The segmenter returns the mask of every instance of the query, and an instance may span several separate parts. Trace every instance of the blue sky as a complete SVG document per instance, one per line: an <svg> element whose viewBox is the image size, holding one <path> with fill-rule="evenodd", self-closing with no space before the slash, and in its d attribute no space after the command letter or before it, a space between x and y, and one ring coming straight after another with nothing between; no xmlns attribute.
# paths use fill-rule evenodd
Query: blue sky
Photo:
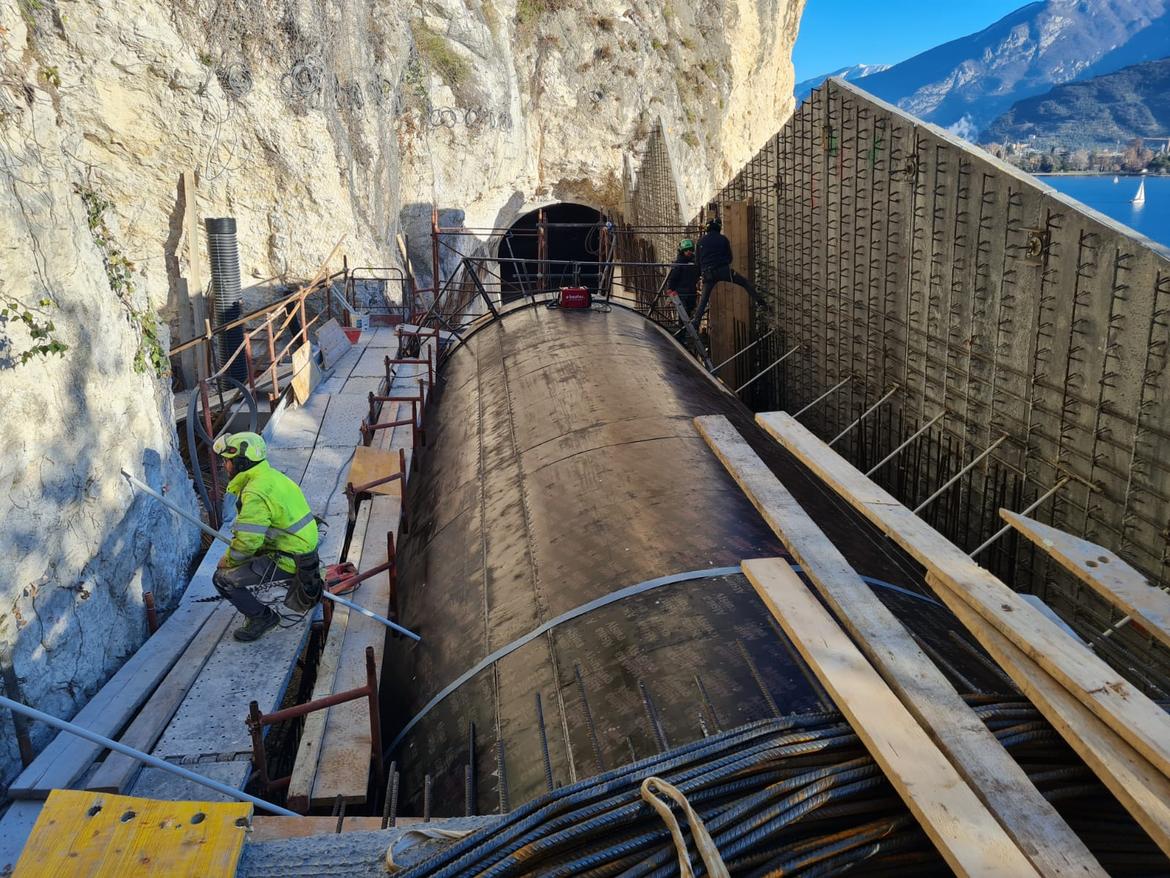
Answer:
<svg viewBox="0 0 1170 878"><path fill-rule="evenodd" d="M1008 13L1025 5L1027 0L974 0L925 3L920 0L807 0L794 53L797 82L857 63L896 63L949 40L983 29Z"/></svg>

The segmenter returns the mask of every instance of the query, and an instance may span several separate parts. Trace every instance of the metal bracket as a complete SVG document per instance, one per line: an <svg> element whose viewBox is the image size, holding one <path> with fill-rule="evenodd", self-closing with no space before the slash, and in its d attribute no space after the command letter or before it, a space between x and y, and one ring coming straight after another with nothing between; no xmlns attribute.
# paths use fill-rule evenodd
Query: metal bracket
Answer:
<svg viewBox="0 0 1170 878"><path fill-rule="evenodd" d="M1026 228L1027 235L1024 256L1031 260L1041 260L1047 256L1051 242L1051 234L1048 229L1040 229Z"/></svg>

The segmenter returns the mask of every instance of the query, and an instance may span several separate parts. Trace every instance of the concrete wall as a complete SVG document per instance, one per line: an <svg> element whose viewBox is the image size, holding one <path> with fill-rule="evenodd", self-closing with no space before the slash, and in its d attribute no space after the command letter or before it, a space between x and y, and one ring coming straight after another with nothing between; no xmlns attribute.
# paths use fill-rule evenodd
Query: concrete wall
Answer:
<svg viewBox="0 0 1170 878"><path fill-rule="evenodd" d="M982 152L843 83L831 81L817 91L715 199L752 202L754 281L776 300L780 331L752 350L752 375L798 344L799 350L749 392L753 408L797 411L840 383L846 382L800 418L822 438L832 439L896 385L893 395L834 446L864 470L872 466L938 414L942 418L874 477L912 507L926 499L952 475L1002 437L995 450L920 514L969 552L1000 528L999 506L1020 511L1058 485L1062 485L1033 515L1113 549L1162 585L1170 582L1167 527L1170 522L1170 375L1166 374L1170 319L1170 261L1166 250ZM1044 596L1084 637L1095 641L1118 614L1011 533L978 558L1015 587ZM1127 634L1123 649L1101 644L1112 661L1153 692L1165 692L1167 655L1139 634ZM651 204L662 199L633 193L632 203ZM647 169L661 166L660 157L647 156ZM753 338L770 328L757 324Z"/></svg>

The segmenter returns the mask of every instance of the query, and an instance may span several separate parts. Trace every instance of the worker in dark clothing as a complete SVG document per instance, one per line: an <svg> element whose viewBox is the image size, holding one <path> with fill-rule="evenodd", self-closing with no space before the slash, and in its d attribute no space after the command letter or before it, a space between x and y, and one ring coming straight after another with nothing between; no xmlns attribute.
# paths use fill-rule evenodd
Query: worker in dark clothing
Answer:
<svg viewBox="0 0 1170 878"><path fill-rule="evenodd" d="M688 316L692 314L696 304L698 284L700 276L699 268L695 261L695 244L690 238L680 241L676 259L669 272L665 286L668 293L677 295L684 307Z"/></svg>
<svg viewBox="0 0 1170 878"><path fill-rule="evenodd" d="M720 282L730 282L742 287L760 308L766 307L766 301L757 291L750 281L732 269L731 265L733 257L730 242L721 232L722 227L721 220L715 218L708 223L706 232L699 242L699 261L703 284L703 293L696 312L692 318L692 322L697 329L707 308L710 297L715 285Z"/></svg>
<svg viewBox="0 0 1170 878"><path fill-rule="evenodd" d="M319 535L316 520L300 488L293 481L270 465L266 458L266 445L262 437L251 431L220 436L215 442L212 450L222 458L229 477L228 492L236 496L238 511L229 548L213 575L213 584L219 594L231 602L246 618L245 624L234 631L235 640L254 641L279 623L280 615L256 597L248 588L265 584L288 584L285 605L300 613L308 612L320 599L323 588L317 551Z"/></svg>

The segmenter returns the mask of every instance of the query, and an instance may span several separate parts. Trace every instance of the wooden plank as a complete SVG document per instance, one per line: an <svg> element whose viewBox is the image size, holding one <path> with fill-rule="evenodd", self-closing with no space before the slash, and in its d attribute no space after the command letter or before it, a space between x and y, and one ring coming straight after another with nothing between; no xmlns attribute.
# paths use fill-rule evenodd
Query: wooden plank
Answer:
<svg viewBox="0 0 1170 878"><path fill-rule="evenodd" d="M319 710L306 715L287 792L287 804L290 809L300 812L308 810L312 789L318 770L322 744L328 717L328 710ZM348 608L335 605L327 639L320 656L312 698L316 700L327 696L338 690L335 683L350 613Z"/></svg>
<svg viewBox="0 0 1170 878"><path fill-rule="evenodd" d="M234 607L225 603L218 606L143 708L118 740L123 744L148 753L156 743L180 705L235 615ZM120 753L110 753L86 784L87 790L120 793L127 790L143 765L137 760Z"/></svg>
<svg viewBox="0 0 1170 878"><path fill-rule="evenodd" d="M339 705L328 710L311 800L314 805L333 803L340 794L350 803L365 802L369 774L371 745L368 704L364 699ZM366 679L365 652L367 645L374 648L376 665L380 671L386 631L381 623L359 614L350 614L345 628L333 684L334 692L364 686ZM397 529L399 505L397 498L374 496L369 502L371 511L361 556L363 567L368 568L386 562L386 533ZM388 614L390 590L388 574L380 574L362 583L360 589L348 596L354 603L382 615Z"/></svg>
<svg viewBox="0 0 1170 878"><path fill-rule="evenodd" d="M365 801L369 774L370 737L368 711L365 702L351 702L314 714L307 719L289 789L290 800L295 792L297 806L304 806L306 793L311 805L332 805L340 794L348 803ZM333 625L344 622L335 635L331 629L327 650L337 650L334 672L318 679L313 698L365 685L365 646L374 646L377 664L380 669L386 631L377 622L346 612L340 616L335 612ZM386 532L397 533L400 513L400 498L375 495L359 509L359 521L364 529L355 531L351 545L357 545L361 567L367 569L386 561ZM389 596L387 576L368 581L352 596L358 604L381 614L388 612ZM384 453L404 449L408 473L412 454L410 427L397 427L379 432L375 450ZM398 366L390 395L408 395L416 389L416 375L425 373L425 366ZM401 420L411 409L407 403L384 404L381 420ZM422 344L422 359L435 342L430 338Z"/></svg>
<svg viewBox="0 0 1170 878"><path fill-rule="evenodd" d="M960 876L1025 876L1038 874L1023 854L847 636L782 558L743 561L743 570L765 604L802 655L949 866Z"/></svg>
<svg viewBox="0 0 1170 878"><path fill-rule="evenodd" d="M398 453L372 447L358 446L350 465L347 481L357 487L399 473L400 461ZM395 497L401 496L403 482L399 479L370 488L368 492Z"/></svg>
<svg viewBox="0 0 1170 878"><path fill-rule="evenodd" d="M757 414L758 422L823 480L931 572L946 586L938 595L951 607L953 597L967 603L1163 772L1170 775L1170 716L1128 681L917 516L849 464L785 412Z"/></svg>
<svg viewBox="0 0 1170 878"><path fill-rule="evenodd" d="M72 719L73 723L108 737L115 737L147 699L213 613L212 604L190 603L177 608L153 636L146 641ZM59 733L9 787L8 795L14 798L44 798L52 789L68 787L76 782L101 752L101 747L71 734Z"/></svg>
<svg viewBox="0 0 1170 878"><path fill-rule="evenodd" d="M1042 875L1106 875L1092 854L922 650L907 630L865 584L836 547L724 416L694 418L700 433L812 582L879 673Z"/></svg>
<svg viewBox="0 0 1170 878"><path fill-rule="evenodd" d="M318 333L318 344L321 351L324 369L331 369L353 346L345 332L341 328L335 319L330 319L320 326Z"/></svg>
<svg viewBox="0 0 1170 878"><path fill-rule="evenodd" d="M294 397L298 404L303 405L309 398L313 391L320 382L321 374L312 355L311 345L307 343L297 348L292 355L292 365L291 384Z"/></svg>
<svg viewBox="0 0 1170 878"><path fill-rule="evenodd" d="M1117 734L1075 698L1050 675L966 604L957 601L954 613L968 629L974 632L985 648L1028 698L1087 764L1164 853L1170 856L1170 781Z"/></svg>
<svg viewBox="0 0 1170 878"><path fill-rule="evenodd" d="M340 794L349 802L365 801L369 771L370 733L367 705L363 702L350 702L328 709L320 736L319 754L309 802L314 805L331 805ZM365 646L374 646L377 667L381 668L386 629L371 619L355 614L347 618L331 692L360 687L365 681ZM367 569L386 561L386 534L391 531L397 536L401 509L399 498L376 495L362 506L367 515L360 553L361 567ZM365 582L351 598L360 605L385 616L389 607L389 582L387 576L381 575ZM382 432L378 443L383 451L410 442L410 427L398 427ZM407 404L399 403L383 407L383 417L398 421L410 410ZM412 451L405 449L408 473Z"/></svg>
<svg viewBox="0 0 1170 878"><path fill-rule="evenodd" d="M1005 520L1109 602L1123 610L1166 646L1170 646L1170 594L1151 585L1146 577L1110 550L1027 517L1002 509L1000 513Z"/></svg>
<svg viewBox="0 0 1170 878"><path fill-rule="evenodd" d="M709 356L714 363L722 363L747 345L750 326L750 301L746 291L730 282L720 282L715 286L709 303L708 320ZM750 280L752 271L750 217L751 206L746 202L730 202L720 205L724 225L723 232L731 243L733 258L732 268ZM737 359L719 369L717 377L731 388L739 387L749 376L745 373L747 360Z"/></svg>
<svg viewBox="0 0 1170 878"><path fill-rule="evenodd" d="M235 875L252 811L251 803L166 802L85 791L55 790L48 799L16 867L16 878L55 875L119 878L134 874L152 874L198 878L209 875Z"/></svg>

